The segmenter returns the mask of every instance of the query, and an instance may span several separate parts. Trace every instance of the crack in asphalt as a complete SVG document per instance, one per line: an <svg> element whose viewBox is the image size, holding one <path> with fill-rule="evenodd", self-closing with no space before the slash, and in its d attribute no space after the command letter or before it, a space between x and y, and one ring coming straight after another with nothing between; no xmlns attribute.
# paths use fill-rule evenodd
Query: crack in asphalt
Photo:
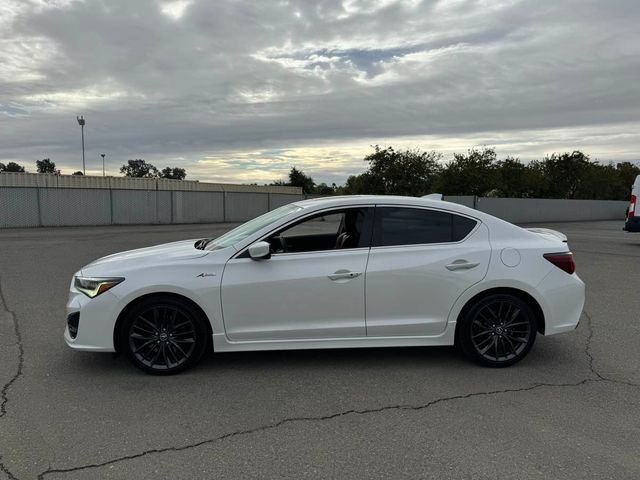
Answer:
<svg viewBox="0 0 640 480"><path fill-rule="evenodd" d="M627 386L640 387L640 385L626 380L613 379L605 376L597 370L594 364L595 358L591 350L591 345L594 333L593 330L593 320L586 310L583 310L583 314L587 320L586 324L588 333L585 348L585 353L588 359L588 365L591 372L600 380L612 383L627 385Z"/></svg>
<svg viewBox="0 0 640 480"><path fill-rule="evenodd" d="M583 314L587 320L586 325L588 334L585 345L585 353L587 357L588 361L588 365L591 372L601 380L608 380L595 369L594 363L595 359L591 351L591 345L594 333L593 328L593 322L591 317L586 310L583 310Z"/></svg>
<svg viewBox="0 0 640 480"><path fill-rule="evenodd" d="M20 331L17 316L13 311L9 309L2 287L2 284L0 280L0 305L9 315L12 319L16 341L18 348L18 366L15 374L10 378L8 382L4 384L0 392L1 401L0 406L0 418L4 417L8 411L6 409L8 401L8 392L10 388L17 379L23 375L24 355L24 349L21 332Z"/></svg>
<svg viewBox="0 0 640 480"><path fill-rule="evenodd" d="M364 415L396 410L402 410L417 411L427 409L435 405L451 401L483 396L529 391L544 387L574 387L590 383L601 382L601 379L584 379L574 383L539 383L526 387L471 393L439 398L420 405L395 405L361 410L351 409L336 413L322 416L298 417L290 417L268 424L248 429L230 432L216 437L185 445L150 449L139 453L120 457L100 463L89 464L80 466L60 469L49 469L37 475L38 480L42 480L48 475L60 473L68 473L103 467L153 454L169 452L178 452L216 443L234 437L248 435L278 428L289 423L302 422L320 422L351 415Z"/></svg>
<svg viewBox="0 0 640 480"><path fill-rule="evenodd" d="M0 306L12 319L16 340L16 344L18 347L18 366L15 374L5 383L0 391L0 396L1 400L0 405L0 418L4 417L7 414L8 392L13 383L23 374L24 354L24 350L21 333L18 325L17 316L13 311L9 309L2 287L1 280L0 282ZM0 455L0 472L3 472L7 476L9 480L18 480L3 462Z"/></svg>
<svg viewBox="0 0 640 480"><path fill-rule="evenodd" d="M2 457L0 455L0 472L5 473L9 480L18 480L4 464L2 461Z"/></svg>

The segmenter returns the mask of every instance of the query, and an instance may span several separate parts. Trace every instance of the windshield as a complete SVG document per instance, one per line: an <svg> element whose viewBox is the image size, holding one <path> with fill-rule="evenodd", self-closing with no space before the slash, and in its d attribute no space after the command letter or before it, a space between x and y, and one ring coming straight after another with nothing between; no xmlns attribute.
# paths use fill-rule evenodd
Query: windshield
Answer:
<svg viewBox="0 0 640 480"><path fill-rule="evenodd" d="M291 213L301 210L303 208L292 204L289 204L268 212L241 225L219 237L207 242L206 248L210 250L225 248L234 245L268 225L275 222Z"/></svg>

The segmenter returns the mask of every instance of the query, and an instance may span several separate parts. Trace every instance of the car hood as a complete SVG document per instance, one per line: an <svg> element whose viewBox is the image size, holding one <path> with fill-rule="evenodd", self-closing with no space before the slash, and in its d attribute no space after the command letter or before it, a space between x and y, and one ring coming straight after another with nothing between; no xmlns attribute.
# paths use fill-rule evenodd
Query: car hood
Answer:
<svg viewBox="0 0 640 480"><path fill-rule="evenodd" d="M82 268L82 274L89 276L108 271L135 268L139 268L147 266L156 265L159 263L166 264L202 257L209 254L211 252L195 248L196 239L192 239L164 244L117 253L100 258L94 261Z"/></svg>

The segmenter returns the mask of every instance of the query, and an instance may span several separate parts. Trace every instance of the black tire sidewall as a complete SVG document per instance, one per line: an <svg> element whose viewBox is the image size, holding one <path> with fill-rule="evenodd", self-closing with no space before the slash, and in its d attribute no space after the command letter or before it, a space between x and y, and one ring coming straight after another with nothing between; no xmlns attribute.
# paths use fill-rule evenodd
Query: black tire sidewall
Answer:
<svg viewBox="0 0 640 480"><path fill-rule="evenodd" d="M534 345L537 332L537 322L533 311L527 303L516 296L508 294L492 294L480 299L464 311L457 329L456 336L456 342L464 354L468 358L481 365L496 368L506 367L514 364L522 360L529 352ZM531 332L530 340L522 351L515 357L508 360L498 361L493 361L484 357L478 352L473 344L471 337L471 328L473 320L477 312L486 305L500 300L509 301L518 305L525 315L530 324Z"/></svg>
<svg viewBox="0 0 640 480"><path fill-rule="evenodd" d="M205 351L208 344L207 338L208 334L204 318L200 312L189 303L176 298L157 296L142 301L133 307L127 314L119 329L119 339L120 351L125 352L130 361L137 367L147 373L157 375L172 375L183 371L193 366L201 358ZM132 322L141 314L149 309L160 306L180 309L186 315L194 322L196 333L196 345L190 357L179 366L169 369L154 369L140 362L131 350L128 337Z"/></svg>

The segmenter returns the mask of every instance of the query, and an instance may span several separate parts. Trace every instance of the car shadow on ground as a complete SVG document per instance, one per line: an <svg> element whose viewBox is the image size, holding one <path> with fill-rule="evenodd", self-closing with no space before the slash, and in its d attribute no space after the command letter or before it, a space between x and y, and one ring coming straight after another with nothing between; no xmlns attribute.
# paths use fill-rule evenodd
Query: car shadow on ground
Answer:
<svg viewBox="0 0 640 480"><path fill-rule="evenodd" d="M350 374L354 371L396 370L401 371L420 369L440 370L447 369L453 372L486 371L487 369L467 360L455 346L444 346L440 347L403 347L262 351L216 353L207 352L196 366L177 376L198 377L245 374L249 376L258 373L277 373L306 371L326 375L328 371L333 375ZM134 367L123 354L113 354L78 352L66 352L59 368L75 375L95 377L97 376L108 377L148 375ZM511 369L522 367L544 370L559 367L558 363L572 362L573 354L581 355L581 351L567 352L564 345L545 339L531 351L527 358Z"/></svg>
<svg viewBox="0 0 640 480"><path fill-rule="evenodd" d="M329 365L338 368L349 368L353 366L387 366L392 364L396 367L401 367L405 364L415 365L417 363L437 365L464 362L456 348L451 346L443 347L403 347L330 349L294 350L243 352L213 353L206 356L198 367L200 369L238 367L250 369L259 368L277 368L283 366L302 368L325 367Z"/></svg>
<svg viewBox="0 0 640 480"><path fill-rule="evenodd" d="M222 373L226 371L254 373L260 370L278 370L282 369L311 370L321 369L326 372L327 367L331 367L333 372L338 373L342 368L346 371L353 369L391 367L395 368L410 367L415 368L417 364L426 367L457 366L476 366L464 358L453 345L441 347L408 347L293 350L233 352L221 353L207 352L196 366L183 373L198 376L209 373ZM117 354L68 351L64 353L63 358L57 367L59 371L72 370L74 375L103 376L121 375L126 372L148 376L143 372L138 370L130 363L124 354Z"/></svg>

